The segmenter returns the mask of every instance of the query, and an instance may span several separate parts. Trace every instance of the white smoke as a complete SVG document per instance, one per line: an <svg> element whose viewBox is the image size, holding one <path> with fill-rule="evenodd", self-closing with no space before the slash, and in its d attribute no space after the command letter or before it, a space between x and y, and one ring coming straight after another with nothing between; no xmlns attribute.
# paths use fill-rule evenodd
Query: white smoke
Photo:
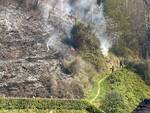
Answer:
<svg viewBox="0 0 150 113"><path fill-rule="evenodd" d="M103 12L103 4L102 4L99 6L98 7L97 0L48 0L46 4L42 4L43 10L43 14L45 19L48 19L50 11L55 9L54 13L57 13L57 10L60 10L59 16L65 18L64 14L65 15L67 14L76 17L82 22L87 24L91 24L93 27L93 33L94 31L97 37L100 41L101 44L100 47L104 56L107 56L109 49L111 46L111 41L108 39L111 39L107 36L106 31L106 23L105 18ZM69 18L66 18L66 20L70 21ZM49 43L48 45L50 45ZM56 35L55 36L56 38Z"/></svg>

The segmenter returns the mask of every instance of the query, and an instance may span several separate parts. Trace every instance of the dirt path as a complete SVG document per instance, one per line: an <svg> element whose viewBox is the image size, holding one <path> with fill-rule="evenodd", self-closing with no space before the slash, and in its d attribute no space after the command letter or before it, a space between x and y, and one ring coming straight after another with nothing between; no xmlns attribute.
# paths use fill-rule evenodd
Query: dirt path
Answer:
<svg viewBox="0 0 150 113"><path fill-rule="evenodd" d="M101 88L100 87L101 82L102 82L109 76L107 76L103 78L98 82L98 88L97 92L95 96L90 102L91 103L96 100L100 93Z"/></svg>

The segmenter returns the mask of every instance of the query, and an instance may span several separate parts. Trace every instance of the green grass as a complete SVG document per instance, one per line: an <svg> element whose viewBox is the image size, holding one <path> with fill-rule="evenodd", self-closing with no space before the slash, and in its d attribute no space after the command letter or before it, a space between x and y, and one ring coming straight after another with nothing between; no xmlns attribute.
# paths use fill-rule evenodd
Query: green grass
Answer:
<svg viewBox="0 0 150 113"><path fill-rule="evenodd" d="M101 100L105 97L108 87L108 86L105 82L105 80L103 80L100 85L100 93L96 100L94 102L97 107L99 107L101 105L100 100ZM107 75L107 77L108 77L108 76ZM105 77L105 79L106 79L106 78Z"/></svg>
<svg viewBox="0 0 150 113"><path fill-rule="evenodd" d="M38 113L39 111L39 113L43 111L50 110L67 110L82 111L84 110L90 113L102 113L101 111L91 104L84 100L55 100L47 99L43 99L37 98L39 99L20 98L0 98L0 109L11 111L14 110L18 110L18 112L20 112L19 110L37 110Z"/></svg>
<svg viewBox="0 0 150 113"><path fill-rule="evenodd" d="M129 113L134 110L141 101L145 98L150 98L150 86L146 85L144 81L135 73L126 69L121 69L111 74L110 73L109 71L93 76L92 80L93 82L92 87L89 89L85 89L85 96L86 100L90 102L96 95L96 94L99 88L100 90L100 92L98 96L92 103L93 104L97 107L101 107L99 108L103 110L102 106L105 100L106 95L111 94L111 92L116 92L116 94L121 95L122 100L120 106L117 108L119 112L114 112L116 113L120 113L121 110L121 113ZM98 84L100 80L101 82L102 83Z"/></svg>
<svg viewBox="0 0 150 113"><path fill-rule="evenodd" d="M87 113L86 111L82 110L44 110L32 109L27 109L23 110L19 109L8 110L2 109L1 108L0 113L51 113L51 112L52 111L52 113Z"/></svg>
<svg viewBox="0 0 150 113"><path fill-rule="evenodd" d="M103 90L99 97L99 103L101 103L101 104L105 102L105 95L106 95L113 91L113 92L117 92L123 99L122 103L120 104L123 106L119 106L117 109L121 111L123 112L121 113L129 113L134 110L141 101L145 98L150 98L150 86L147 86L143 80L136 74L128 70L124 69L120 70L119 70L110 75L107 79L104 80L101 87L102 87L102 91ZM103 109L102 107L99 108ZM103 88L107 88L105 89L103 89ZM118 113L120 112L115 112Z"/></svg>
<svg viewBox="0 0 150 113"><path fill-rule="evenodd" d="M99 100L100 101L105 95L105 91L106 92L108 86L107 85L104 81L111 73L112 64L116 67L114 68L118 68L118 63L117 65L118 59L118 58L112 55L108 56L108 57L104 59L106 63L105 62L105 67L103 71L92 76L90 79L91 82L87 84L90 84L91 87L85 87L84 89L85 99L90 102L96 95L99 89L100 89L100 95L91 103L98 107L100 104ZM106 61L110 61L111 59L111 64L110 62L106 62Z"/></svg>
<svg viewBox="0 0 150 113"><path fill-rule="evenodd" d="M96 95L97 92L100 87L101 89L101 93L99 94L102 94L104 92L102 91L106 89L102 87L104 86L100 84L99 85L99 81L100 81L104 78L108 76L110 73L109 71L106 71L100 74L96 74L98 75L93 76L92 81L92 87L89 89L84 89L85 95L85 99L90 102ZM96 104L95 102L99 99L97 99L91 103L97 106L97 104L100 104L98 103Z"/></svg>

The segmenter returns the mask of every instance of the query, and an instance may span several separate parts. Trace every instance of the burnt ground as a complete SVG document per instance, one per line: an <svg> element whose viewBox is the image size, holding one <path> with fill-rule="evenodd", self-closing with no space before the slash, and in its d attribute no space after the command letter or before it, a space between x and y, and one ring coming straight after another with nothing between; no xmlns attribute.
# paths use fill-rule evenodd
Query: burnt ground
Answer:
<svg viewBox="0 0 150 113"><path fill-rule="evenodd" d="M49 17L49 23L45 23L41 15L40 10L36 9L32 10L26 10L22 5L18 8L18 0L12 0L5 5L3 4L2 0L0 2L0 96L13 97L43 97L66 98L83 98L83 92L81 87L78 81L71 77L71 73L65 73L62 68L63 66L63 62L64 58L70 60L75 57L75 54L70 47L64 44L62 40L66 39L65 34L58 25L60 25L60 20L56 17ZM58 42L54 41L56 43L51 47L47 43L54 32L59 32Z"/></svg>

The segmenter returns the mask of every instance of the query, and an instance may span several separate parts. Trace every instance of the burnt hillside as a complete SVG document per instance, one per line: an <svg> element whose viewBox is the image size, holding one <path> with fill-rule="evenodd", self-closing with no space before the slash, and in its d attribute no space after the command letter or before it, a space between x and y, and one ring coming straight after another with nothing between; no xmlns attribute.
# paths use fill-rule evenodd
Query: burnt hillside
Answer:
<svg viewBox="0 0 150 113"><path fill-rule="evenodd" d="M44 4L46 1L40 2L36 0L0 0L0 59L0 96L6 96L11 97L9 96L20 97L34 97L32 96L41 97L45 97L68 98L81 98L83 95L82 89L76 80L71 77L71 73L64 72L63 67L63 63L64 57L67 59L74 58L75 54L68 46L63 43L64 37L65 39L64 32L59 26L61 21L63 25L69 25L58 18L52 16L48 22L43 18L42 11L39 4ZM49 37L53 35L54 31L59 33L60 38L56 41L53 41L54 46L50 47L47 43L49 41Z"/></svg>

